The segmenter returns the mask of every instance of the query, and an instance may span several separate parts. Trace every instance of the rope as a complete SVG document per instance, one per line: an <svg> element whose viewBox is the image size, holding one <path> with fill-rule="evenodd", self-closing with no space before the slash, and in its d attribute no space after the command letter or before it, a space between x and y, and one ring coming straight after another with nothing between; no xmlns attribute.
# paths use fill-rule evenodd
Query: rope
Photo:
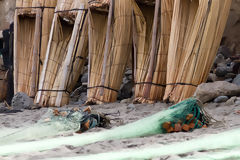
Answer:
<svg viewBox="0 0 240 160"><path fill-rule="evenodd" d="M115 92L120 92L117 90L109 87L103 86L95 86L93 87L88 87L87 89L101 88L102 88L114 91Z"/></svg>
<svg viewBox="0 0 240 160"><path fill-rule="evenodd" d="M43 6L40 6L36 7L15 7L15 11L17 9L40 9L38 8L42 9L46 9L44 8L51 9L55 9L55 7L49 7Z"/></svg>
<svg viewBox="0 0 240 160"><path fill-rule="evenodd" d="M48 92L64 92L68 94L70 94L70 92L66 90L49 90L41 89L37 91Z"/></svg>
<svg viewBox="0 0 240 160"><path fill-rule="evenodd" d="M195 99L197 100L197 104L200 108L200 110L203 114L203 120L209 125L213 125L214 127L215 128L224 127L225 125L223 121L216 120L215 118L214 118L205 110L204 105L200 99L196 98Z"/></svg>
<svg viewBox="0 0 240 160"><path fill-rule="evenodd" d="M176 83L162 84L158 84L150 82L138 82L140 83L135 83L135 85L148 84L149 84L162 87L166 87L168 85L189 85L194 87L198 87L198 85L196 85L189 83L181 83L183 82Z"/></svg>
<svg viewBox="0 0 240 160"><path fill-rule="evenodd" d="M56 13L67 12L76 11L83 10L84 11L88 11L88 9L82 9L74 8L76 9L65 10L57 11L53 12Z"/></svg>

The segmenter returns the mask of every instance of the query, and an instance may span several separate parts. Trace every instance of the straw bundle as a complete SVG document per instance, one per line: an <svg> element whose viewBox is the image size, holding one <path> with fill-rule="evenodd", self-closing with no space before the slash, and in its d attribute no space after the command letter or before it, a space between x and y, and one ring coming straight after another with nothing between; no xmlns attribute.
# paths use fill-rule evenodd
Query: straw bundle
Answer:
<svg viewBox="0 0 240 160"><path fill-rule="evenodd" d="M110 0L88 0L89 7L97 8L101 7L105 7L109 5L110 4Z"/></svg>
<svg viewBox="0 0 240 160"><path fill-rule="evenodd" d="M182 0L180 1L175 1L170 41L168 58L167 77L167 86L164 98L165 99L176 103L189 97L192 96L197 86L198 85L206 80L209 72L212 65L219 46L226 22L230 8L231 0L205 0L203 1L199 0L194 1L190 0Z"/></svg>
<svg viewBox="0 0 240 160"><path fill-rule="evenodd" d="M139 31L136 33L145 35L144 36L138 35L135 36L137 41L136 46L137 49L136 54L136 68L135 70L136 74L135 81L136 85L135 92L135 98L136 96L135 102L145 103L144 102L152 103L157 100L162 100L164 94L166 81L167 59L168 49L170 36L172 15L173 7L173 0L162 0L161 2L156 0L155 13L152 7L147 7L150 9L145 9L146 7L142 8L143 15L145 16L146 24L145 29L139 33Z"/></svg>
<svg viewBox="0 0 240 160"><path fill-rule="evenodd" d="M95 11L91 11L90 13L89 11L89 60L90 64L89 73L89 77L90 77L88 86L89 88L91 87L100 85L103 62L103 58L104 56L103 54L106 35L107 25L107 15L105 14L99 14ZM88 90L88 98L94 98L97 90L97 88L93 88Z"/></svg>
<svg viewBox="0 0 240 160"><path fill-rule="evenodd" d="M50 28L49 24L52 20L54 11L53 9L56 4L56 0L49 1L37 0L16 0L15 23L14 27L15 33L14 43L15 47L14 54L14 88L15 92L26 92L29 96L34 97L37 89L38 75L41 69L39 61L43 60L45 56L44 54L46 50L46 43L45 43L48 39Z"/></svg>
<svg viewBox="0 0 240 160"><path fill-rule="evenodd" d="M88 103L92 103L113 102L117 100L117 95L121 85L124 71L125 71L126 65L131 54L132 46L132 22L132 9L135 4L135 0L113 0L110 6L108 20L106 15L102 15L92 12L90 19L90 31L89 36L90 42L89 41L90 54L89 52L90 60L90 77L88 95Z"/></svg>
<svg viewBox="0 0 240 160"><path fill-rule="evenodd" d="M7 77L8 71L0 70L0 91L1 89L0 96L0 101L1 103L4 99L5 101L5 99L7 95L7 85L8 87Z"/></svg>
<svg viewBox="0 0 240 160"><path fill-rule="evenodd" d="M71 18L73 21L73 18L69 10L67 12L66 10L62 11L59 10L55 13L53 21L47 50L42 73L41 74L39 86L39 90L35 99L36 103L42 106L62 106L68 103L69 99L69 94L75 85L80 75L79 71L83 67L87 54L87 44L88 40L87 33L86 12L87 11L78 9L86 9L86 0L82 0L77 2L76 3L80 6L74 5L78 8L75 24L73 25L65 18ZM72 6L72 4L67 3L66 5L62 5L62 1L58 1L58 8L62 9L59 6Z"/></svg>

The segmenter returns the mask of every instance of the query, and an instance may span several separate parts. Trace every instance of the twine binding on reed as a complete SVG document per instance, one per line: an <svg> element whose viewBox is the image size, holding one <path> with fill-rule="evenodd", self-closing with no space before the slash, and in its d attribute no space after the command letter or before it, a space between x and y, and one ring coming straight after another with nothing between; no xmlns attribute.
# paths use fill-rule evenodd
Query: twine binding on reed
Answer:
<svg viewBox="0 0 240 160"><path fill-rule="evenodd" d="M87 89L101 88L107 89L110 90L117 92L120 92L117 90L109 87L103 86L94 86L92 87L88 87Z"/></svg>
<svg viewBox="0 0 240 160"><path fill-rule="evenodd" d="M148 84L157 86L166 87L168 85L188 85L196 87L198 87L198 85L196 85L189 83L181 83L183 82L176 83L162 84L158 84L151 82L138 82L140 83L135 83L135 85Z"/></svg>

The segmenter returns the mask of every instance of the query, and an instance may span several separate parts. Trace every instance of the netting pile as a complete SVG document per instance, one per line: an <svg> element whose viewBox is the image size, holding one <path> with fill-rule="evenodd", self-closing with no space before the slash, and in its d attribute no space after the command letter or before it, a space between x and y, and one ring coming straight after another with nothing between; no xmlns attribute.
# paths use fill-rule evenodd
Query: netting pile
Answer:
<svg viewBox="0 0 240 160"><path fill-rule="evenodd" d="M13 143L24 141L41 140L39 139L49 138L54 136L65 135L76 132L80 133L97 126L100 124L100 119L101 119L100 115L96 113L92 114L90 110L85 111L73 109L73 110L60 111L56 110L49 109L49 110L41 119L38 123L31 127L24 127L17 129L3 129L0 133L0 145L12 144Z"/></svg>
<svg viewBox="0 0 240 160"><path fill-rule="evenodd" d="M201 122L202 124L206 123L205 116L200 107L196 99L191 98L184 101L164 111L162 111L154 115L124 126L122 126L109 130L88 134L77 135L69 137L61 137L30 142L26 142L14 144L9 144L4 146L0 146L0 155L6 155L14 153L21 153L35 151L41 151L56 148L62 145L67 145L80 146L106 140L122 139L129 138L133 138L137 137L148 136L168 132L164 126L165 122L171 122L172 126L181 121L184 123L181 125L187 125L186 116L193 115L192 119L188 121ZM68 130L72 131L79 129L74 123L68 121L63 123L59 122L56 119L56 124L52 123L50 124L53 126L48 128L48 132L58 132L64 130L64 132ZM34 138L35 129L34 128L27 133L33 136L28 138ZM59 123L61 124L60 130L55 128L55 125ZM193 128L199 128L199 122ZM44 133L46 131L40 131ZM14 135L17 137L19 135Z"/></svg>

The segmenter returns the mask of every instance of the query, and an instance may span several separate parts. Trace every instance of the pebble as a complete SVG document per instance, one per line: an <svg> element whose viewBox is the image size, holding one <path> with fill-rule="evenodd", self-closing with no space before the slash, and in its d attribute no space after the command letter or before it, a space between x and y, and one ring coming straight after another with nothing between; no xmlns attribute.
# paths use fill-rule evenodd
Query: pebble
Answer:
<svg viewBox="0 0 240 160"><path fill-rule="evenodd" d="M226 68L227 67L218 67L216 70L216 76L220 77L224 77L228 72Z"/></svg>
<svg viewBox="0 0 240 160"><path fill-rule="evenodd" d="M240 74L239 74L234 78L233 83L239 86L240 86Z"/></svg>
<svg viewBox="0 0 240 160"><path fill-rule="evenodd" d="M220 96L214 99L214 103L221 103L226 102L229 98L226 96Z"/></svg>
<svg viewBox="0 0 240 160"><path fill-rule="evenodd" d="M230 105L234 105L236 100L237 100L237 97L235 96L233 97L232 97L227 101L226 101L225 105L230 106Z"/></svg>

